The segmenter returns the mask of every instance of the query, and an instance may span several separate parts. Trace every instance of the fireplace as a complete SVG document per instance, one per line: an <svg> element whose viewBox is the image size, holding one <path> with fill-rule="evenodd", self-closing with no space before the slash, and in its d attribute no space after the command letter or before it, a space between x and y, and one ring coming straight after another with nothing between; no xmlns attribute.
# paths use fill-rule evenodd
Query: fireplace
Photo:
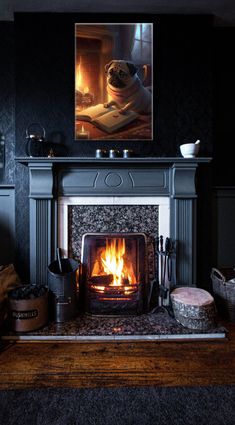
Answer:
<svg viewBox="0 0 235 425"><path fill-rule="evenodd" d="M76 91L75 114L82 109L98 103L107 101L107 94L105 89L106 85L106 78L104 70L105 66L112 58L113 46L115 43L115 34L105 25L85 25L81 23L75 25L75 37L76 41L75 56L75 75Z"/></svg>
<svg viewBox="0 0 235 425"><path fill-rule="evenodd" d="M64 257L70 257L82 262L84 271L80 291L80 310L93 315L136 315L147 312L150 307L154 308L158 302L158 256L156 250L159 235L168 236L170 231L170 218L169 214L170 206L168 197L146 197L138 196L134 197L120 196L97 196L93 197L85 196L66 196L58 198L58 222L59 236L58 241ZM125 270L123 270L124 278L121 285L112 284L112 272L105 272L102 266L102 259L98 258L100 263L99 273L93 266L93 262L100 256L102 250L111 246L113 240L114 246L114 251L118 251L118 243L124 251L123 259L128 261L132 260L132 266L134 270L135 278L130 282ZM97 295L97 288L93 287L94 282L99 282L101 287L105 285L105 294L109 293L110 300L99 301L98 298L102 298L102 292ZM126 287L126 293L121 290L120 286ZM103 260L106 254L102 253ZM132 293L127 296L130 289ZM115 303L115 297L119 299ZM119 244L123 243L124 247Z"/></svg>
<svg viewBox="0 0 235 425"><path fill-rule="evenodd" d="M56 257L56 248L60 246L64 257L81 259L84 264L80 289L78 315L72 322L58 327L53 323L44 329L42 338L49 334L53 338L81 340L153 340L165 338L182 338L182 334L188 334L187 329L183 330L169 314L155 314L169 311L161 285L158 292L154 290L159 288L153 278L159 275L152 265L158 266L157 253L161 254L161 235L174 241L174 254L171 258L170 269L174 271L170 280L170 289L176 286L196 286L196 197L195 177L197 165L211 161L207 158L138 158L116 159L104 158L99 159L71 157L67 158L18 158L19 162L28 166L29 171L30 253L30 283L35 284L48 284L48 266ZM108 265L107 254L110 250L121 251L121 255L117 256L120 263L122 259L131 264L121 275L119 279L114 279L114 270ZM156 296L160 298L162 304L158 305Z"/></svg>
<svg viewBox="0 0 235 425"><path fill-rule="evenodd" d="M108 29L107 25L85 25L80 23L75 25L75 38L76 42L75 53L75 137L79 138L79 133L81 137L85 135L80 133L86 130L87 124L79 120L78 115L82 110L94 105L108 101L106 86L106 82L105 65L111 61L115 35Z"/></svg>
<svg viewBox="0 0 235 425"><path fill-rule="evenodd" d="M63 222L67 222L69 203L91 206L97 203L115 205L134 205L138 204L147 205L160 205L159 220L159 233L169 237L176 242L175 246L177 263L172 258L172 266L176 266L175 280L171 283L182 286L196 286L196 199L195 174L198 165L209 162L211 158L147 158L111 159L75 158L18 158L19 162L29 167L30 228L30 282L36 284L47 284L47 268L56 255L56 247L60 246L63 250L64 256L69 255L68 236L68 231ZM168 202L168 230L162 231L161 224L164 220L165 211L161 203ZM105 233L116 232L114 228L101 230ZM97 229L87 229L82 234L92 232L96 233ZM117 231L129 233L136 230L123 229ZM142 228L139 233L148 233ZM86 224L92 227L92 221Z"/></svg>
<svg viewBox="0 0 235 425"><path fill-rule="evenodd" d="M151 296L150 285L148 275L148 262L149 260L147 238L146 234L136 233L109 233L105 234L99 233L83 234L82 247L82 258L81 260L83 269L81 285L82 284L85 303L84 301L85 312L95 315L136 315L148 311L150 294Z"/></svg>

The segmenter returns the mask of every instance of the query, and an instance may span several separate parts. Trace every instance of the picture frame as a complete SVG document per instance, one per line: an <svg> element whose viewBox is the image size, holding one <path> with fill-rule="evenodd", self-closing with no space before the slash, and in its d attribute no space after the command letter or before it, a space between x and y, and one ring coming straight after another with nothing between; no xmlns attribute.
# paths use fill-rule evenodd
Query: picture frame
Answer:
<svg viewBox="0 0 235 425"><path fill-rule="evenodd" d="M75 44L75 79L74 83L75 103L74 107L75 123L75 141L97 141L101 140L108 141L153 141L153 135L153 22L112 22L90 22L80 22L76 21L74 30Z"/></svg>

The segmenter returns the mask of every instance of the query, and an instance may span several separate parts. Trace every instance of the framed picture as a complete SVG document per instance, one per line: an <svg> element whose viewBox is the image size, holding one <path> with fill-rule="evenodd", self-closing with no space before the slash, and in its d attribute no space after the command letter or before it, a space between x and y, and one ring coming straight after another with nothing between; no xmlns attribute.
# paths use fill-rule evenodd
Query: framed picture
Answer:
<svg viewBox="0 0 235 425"><path fill-rule="evenodd" d="M153 140L153 23L75 23L75 140Z"/></svg>

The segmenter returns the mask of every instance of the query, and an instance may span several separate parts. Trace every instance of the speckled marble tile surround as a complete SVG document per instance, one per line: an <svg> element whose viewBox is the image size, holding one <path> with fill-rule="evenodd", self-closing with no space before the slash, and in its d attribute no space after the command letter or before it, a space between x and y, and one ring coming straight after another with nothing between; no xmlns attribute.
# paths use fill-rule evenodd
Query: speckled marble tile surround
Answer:
<svg viewBox="0 0 235 425"><path fill-rule="evenodd" d="M104 205L73 205L68 207L68 226L69 232L68 236L69 244L69 256L76 259L81 259L81 250L82 236L86 233L109 232L117 233L122 232L130 233L131 232L137 233L141 232L153 237L155 241L158 235L159 207L158 205L114 205L110 206Z"/></svg>
<svg viewBox="0 0 235 425"><path fill-rule="evenodd" d="M94 341L92 342L121 340L132 341L163 341L188 340L219 339L226 338L227 331L223 326L217 325L215 328L204 331L194 330L184 327L166 312L157 312L159 313L148 314L132 317L101 317L84 315L76 317L75 319L64 323L51 323L39 330L22 334L10 332L6 334L1 338L11 340L46 340L81 341Z"/></svg>

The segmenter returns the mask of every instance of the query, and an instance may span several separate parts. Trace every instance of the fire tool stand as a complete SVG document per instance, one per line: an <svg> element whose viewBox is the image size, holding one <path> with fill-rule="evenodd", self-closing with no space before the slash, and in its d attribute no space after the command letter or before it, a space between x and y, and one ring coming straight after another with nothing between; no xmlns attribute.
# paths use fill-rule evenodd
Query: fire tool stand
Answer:
<svg viewBox="0 0 235 425"><path fill-rule="evenodd" d="M170 303L170 294L172 275L172 256L175 252L174 245L173 241L168 237L166 237L164 245L164 239L162 235L157 239L157 251L159 260L158 264L159 268L159 305L152 311L153 313L162 312L167 312L171 316L173 316L173 312Z"/></svg>

